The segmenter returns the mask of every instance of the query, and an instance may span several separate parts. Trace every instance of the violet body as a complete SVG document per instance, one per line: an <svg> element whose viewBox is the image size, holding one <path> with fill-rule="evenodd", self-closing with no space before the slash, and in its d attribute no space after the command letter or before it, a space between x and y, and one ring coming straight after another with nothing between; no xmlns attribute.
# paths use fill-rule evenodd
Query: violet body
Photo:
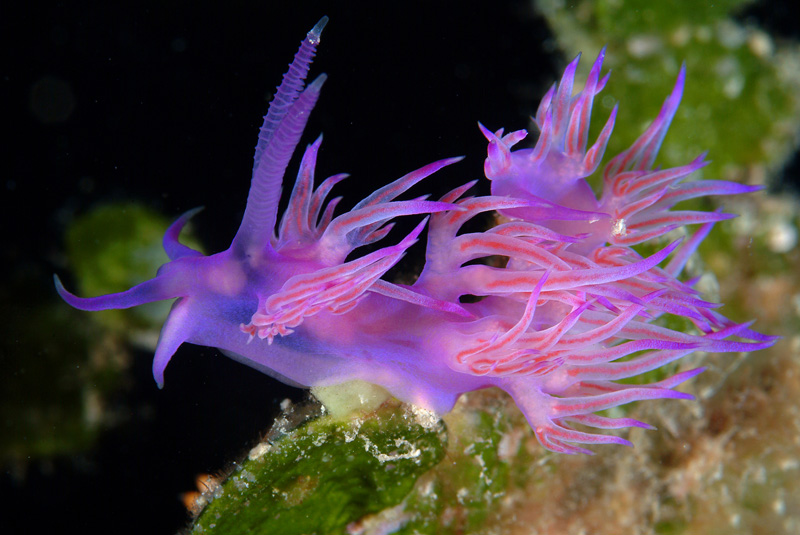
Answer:
<svg viewBox="0 0 800 535"><path fill-rule="evenodd" d="M686 262L715 222L732 217L728 214L673 210L675 203L698 196L748 193L756 188L720 181L683 181L703 165L703 156L678 169L653 168L657 152L681 98L684 70L656 119L631 148L610 160L603 170L604 192L598 200L584 179L597 171L616 116L613 111L597 141L589 145L588 130L594 96L604 87L601 52L582 91L572 95L577 58L543 99L535 118L541 133L534 148L512 150L528 133L481 130L490 143L484 171L493 184L491 196L470 197L470 182L433 201L424 198L396 200L412 186L458 158L431 163L377 190L348 212L334 215L338 198L326 203L329 192L345 175L331 176L315 187L314 169L321 137L306 149L286 212L278 219L282 179L326 77L304 84L326 17L305 38L274 98L259 135L250 192L243 220L229 250L207 257L179 243L180 229L196 211L185 214L167 231L163 243L171 261L160 268L156 277L120 294L88 298L74 297L55 279L59 293L71 305L86 310L125 308L156 300L175 299L159 340L152 371L160 387L170 358L183 342L217 347L231 357L289 383L304 386L329 386L357 379L381 385L398 398L439 413L448 412L463 392L495 386L511 394L545 448L566 453L590 452L577 444L629 443L618 436L576 429L573 424L599 429L649 426L633 419L600 417L594 413L636 400L691 397L672 389L702 370L685 370L659 382L639 385L617 382L661 367L695 351L752 351L772 345L773 339L727 319L679 277ZM393 284L382 277L423 234L428 226L425 265L414 285ZM350 253L362 246L384 240L397 216L425 216L412 232L398 242L356 257ZM683 240L665 243L660 251L644 259L630 247L693 223L701 226ZM494 211L503 216L500 224L483 232L462 232L462 225L478 214ZM661 327L659 316L676 315L691 320L697 332L690 334ZM502 267L482 261L490 257L503 258Z"/></svg>

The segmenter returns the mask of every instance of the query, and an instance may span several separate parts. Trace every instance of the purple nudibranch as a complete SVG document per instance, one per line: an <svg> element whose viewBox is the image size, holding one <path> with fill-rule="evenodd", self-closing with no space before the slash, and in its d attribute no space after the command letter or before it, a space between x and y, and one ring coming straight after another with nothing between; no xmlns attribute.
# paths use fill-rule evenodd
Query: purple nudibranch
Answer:
<svg viewBox="0 0 800 535"><path fill-rule="evenodd" d="M679 277L687 261L715 223L734 216L720 212L671 210L676 203L693 197L749 193L759 188L728 182L683 180L705 165L704 154L680 168L654 168L655 157L681 99L685 68L654 121L630 148L612 158L602 170L603 192L598 200L585 179L598 169L615 122L616 106L594 144L589 145L588 133L593 101L609 78L600 74L605 51L601 51L582 90L572 95L577 57L543 98L534 119L540 133L534 148L511 149L528 134L524 129L508 133L479 128L489 142L484 174L491 182L491 196L469 196L470 181L434 201L423 198L396 200L413 185L460 158L444 159L417 169L372 193L347 213L334 215L338 198L326 203L329 192L346 175L333 175L315 187L314 169L321 137L306 148L285 214L277 221L282 179L326 78L324 74L305 86L305 79L328 17L324 17L307 35L276 92L259 133L251 186L242 223L229 249L208 257L178 242L179 232L196 210L185 213L168 229L162 242L170 259L153 278L118 294L83 299L67 292L56 276L56 288L66 303L83 310L126 308L157 300L175 299L160 336L152 369L160 388L168 361L183 342L218 348L228 356L295 386L329 386L357 379L382 386L398 399L441 414L450 411L461 393L494 386L511 394L545 448L563 453L592 453L578 444L631 444L623 438L593 430L651 426L633 419L601 416L596 412L638 400L692 397L673 388L702 371L690 368L661 381L643 384L619 382L669 364L695 351L748 352L768 347L776 340L728 319ZM394 284L382 278L419 238L428 224L425 265L413 285ZM426 215L407 237L354 259L351 251L385 238L395 217ZM659 238L676 229L696 223L700 228L646 258L630 246ZM460 231L467 220L490 210L501 214L500 224L483 232ZM689 319L696 329L695 335L669 329L655 319L671 315ZM504 267L471 261L493 256L506 258Z"/></svg>

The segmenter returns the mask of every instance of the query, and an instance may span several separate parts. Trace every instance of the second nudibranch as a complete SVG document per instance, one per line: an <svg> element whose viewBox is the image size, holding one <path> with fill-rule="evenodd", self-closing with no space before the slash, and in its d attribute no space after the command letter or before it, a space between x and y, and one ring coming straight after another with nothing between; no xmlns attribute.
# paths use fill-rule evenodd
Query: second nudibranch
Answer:
<svg viewBox="0 0 800 535"><path fill-rule="evenodd" d="M662 170L652 165L682 95L684 69L654 122L629 149L611 159L603 170L604 192L598 200L584 179L597 170L614 125L615 107L597 141L589 147L588 132L593 100L608 79L600 76L603 53L596 60L583 90L572 95L577 58L544 98L534 119L541 132L534 148L512 150L528 133L481 130L489 142L485 171L492 184L491 196L470 197L471 182L456 188L437 201L422 198L398 200L410 187L460 158L441 160L417 169L372 193L348 212L336 215L337 198L327 203L329 193L346 175L333 175L315 186L315 165L321 137L306 148L285 214L277 218L283 177L325 80L324 74L305 86L305 80L327 18L323 18L307 35L277 91L259 133L250 191L242 223L228 250L207 257L179 242L180 231L196 210L183 215L165 233L163 244L170 259L152 279L122 293L82 299L66 291L56 277L58 292L69 304L84 310L125 308L156 300L175 299L161 334L152 369L160 387L168 361L183 342L216 347L231 357L295 386L329 386L357 379L381 385L399 399L441 413L449 411L462 393L495 385L511 394L546 449L568 453L591 452L577 444L630 443L621 437L589 430L649 426L633 419L598 416L597 412L636 400L691 397L672 388L702 371L690 368L653 383L619 382L669 364L695 351L752 351L772 345L773 339L727 319L679 277L686 262L715 222L732 217L728 214L670 210L677 202L697 196L747 193L757 188L719 181L681 182L704 164L702 155L686 166ZM425 265L414 285L396 284L383 279L428 226ZM387 238L396 217L425 216L413 230L396 243L353 258L352 251ZM660 237L687 224L701 224L694 234L666 245L650 257L643 258L629 246ZM464 232L461 227L473 217L494 210L504 216L500 224L483 232ZM658 318L667 314L689 319L695 327L693 334L667 329ZM485 262L490 256L506 259L502 267Z"/></svg>

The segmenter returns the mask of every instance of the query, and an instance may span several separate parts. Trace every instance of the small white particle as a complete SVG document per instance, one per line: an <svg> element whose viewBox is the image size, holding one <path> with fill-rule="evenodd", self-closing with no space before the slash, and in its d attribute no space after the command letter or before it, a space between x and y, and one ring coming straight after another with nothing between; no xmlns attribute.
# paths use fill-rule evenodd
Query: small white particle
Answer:
<svg viewBox="0 0 800 535"><path fill-rule="evenodd" d="M712 37L712 32L711 28L707 26L701 25L696 28L695 32L695 36L698 41L702 43L705 43L710 41Z"/></svg>
<svg viewBox="0 0 800 535"><path fill-rule="evenodd" d="M257 460L258 459L271 450L272 446L268 443L264 442L257 445L250 450L248 457L251 461Z"/></svg>
<svg viewBox="0 0 800 535"><path fill-rule="evenodd" d="M241 475L241 477L251 483L255 483L256 479L255 475L247 470L242 470Z"/></svg>
<svg viewBox="0 0 800 535"><path fill-rule="evenodd" d="M237 476L232 477L233 485L234 485L238 491L242 492L247 489L249 488L249 483L241 479Z"/></svg>
<svg viewBox="0 0 800 535"><path fill-rule="evenodd" d="M351 428L345 431L344 434L345 442L349 443L355 440L358 435L362 423L362 419L356 419L351 422Z"/></svg>
<svg viewBox="0 0 800 535"><path fill-rule="evenodd" d="M616 237L623 236L627 234L627 228L625 220L621 218L614 221L614 223L612 231L612 235Z"/></svg>
<svg viewBox="0 0 800 535"><path fill-rule="evenodd" d="M721 21L717 25L717 34L719 42L727 49L735 49L741 46L746 41L747 35L745 28L730 19Z"/></svg>
<svg viewBox="0 0 800 535"><path fill-rule="evenodd" d="M630 55L635 58L642 58L653 55L654 53L658 52L663 48L661 40L658 36L652 35L639 35L630 38L626 43L626 47Z"/></svg>
<svg viewBox="0 0 800 535"><path fill-rule="evenodd" d="M436 413L427 409L415 405L411 405L410 409L414 417L415 422L425 429L432 429L439 423L440 419Z"/></svg>
<svg viewBox="0 0 800 535"><path fill-rule="evenodd" d="M753 32L748 39L748 48L758 57L763 58L772 55L774 50L773 42L769 35L763 32Z"/></svg>
<svg viewBox="0 0 800 535"><path fill-rule="evenodd" d="M685 46L688 42L691 36L690 32L690 28L686 25L682 25L677 28L670 36L670 40L673 45L678 46Z"/></svg>
<svg viewBox="0 0 800 535"><path fill-rule="evenodd" d="M425 483L425 484L420 491L420 496L428 498L428 497L436 499L436 495L434 491L435 487L432 480Z"/></svg>
<svg viewBox="0 0 800 535"><path fill-rule="evenodd" d="M781 515L785 514L786 510L786 504L784 500L782 499L778 499L773 502L772 507L773 510L776 514Z"/></svg>
<svg viewBox="0 0 800 535"><path fill-rule="evenodd" d="M778 462L778 465L782 471L795 470L800 466L800 461L794 458L785 458Z"/></svg>
<svg viewBox="0 0 800 535"><path fill-rule="evenodd" d="M785 221L780 221L775 223L769 228L767 240L770 249L776 253L786 253L795 247L798 240L797 229L792 225Z"/></svg>
<svg viewBox="0 0 800 535"><path fill-rule="evenodd" d="M511 431L504 434L501 439L498 445L498 457L502 460L508 460L512 458L519 449L523 433L515 431Z"/></svg>
<svg viewBox="0 0 800 535"><path fill-rule="evenodd" d="M740 64L737 58L733 55L728 55L723 57L714 64L713 69L715 73L722 81L722 90L724 95L730 99L737 98L741 93L745 85L745 78Z"/></svg>

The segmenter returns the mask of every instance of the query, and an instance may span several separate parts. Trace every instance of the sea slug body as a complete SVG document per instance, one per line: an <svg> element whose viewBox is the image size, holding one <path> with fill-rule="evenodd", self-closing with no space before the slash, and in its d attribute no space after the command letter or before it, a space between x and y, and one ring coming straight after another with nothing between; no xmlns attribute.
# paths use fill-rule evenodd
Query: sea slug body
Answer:
<svg viewBox="0 0 800 535"><path fill-rule="evenodd" d="M242 223L229 249L207 257L179 242L180 230L197 210L182 215L167 231L162 242L170 259L153 278L121 293L91 298L74 297L56 278L56 288L65 301L82 310L126 308L157 300L175 299L162 330L153 363L154 378L161 387L168 361L183 342L220 348L226 355L293 385L324 387L358 379L382 386L399 399L440 414L449 411L463 392L495 386L511 394L545 448L563 453L591 453L580 444L630 444L622 437L595 431L649 425L632 419L600 416L597 412L636 400L692 397L673 389L702 370L689 369L657 382L640 384L619 381L665 366L695 351L742 352L771 346L775 339L725 318L680 276L686 262L716 222L731 218L730 214L671 209L678 203L694 197L748 193L758 188L722 181L683 181L705 164L703 155L680 168L653 167L659 148L681 98L685 74L683 70L655 120L629 149L611 158L602 170L603 194L597 198L585 179L598 169L617 116L615 107L594 144L587 138L593 102L608 80L601 73L604 52L599 55L582 90L572 94L577 57L543 99L534 118L540 133L534 148L515 148L529 133L480 130L489 142L484 174L491 182L491 196L469 196L470 182L437 199L397 199L412 186L460 158L437 161L409 173L369 195L348 212L336 215L337 198L326 203L330 191L345 175L333 175L315 186L315 165L321 137L306 148L285 214L277 216L284 174L325 81L325 74L304 85L326 17L308 33L277 91L259 133L250 191ZM413 285L394 284L383 278L428 227L424 267ZM425 216L405 238L358 257L352 251L385 239L397 217ZM653 240L685 225L700 225L683 240L668 243L650 257L642 257L630 246ZM476 215L493 211L503 216L498 225L483 232L467 232L461 227ZM673 315L692 321L695 334L668 329L658 318ZM504 266L480 261L489 257L504 258Z"/></svg>

